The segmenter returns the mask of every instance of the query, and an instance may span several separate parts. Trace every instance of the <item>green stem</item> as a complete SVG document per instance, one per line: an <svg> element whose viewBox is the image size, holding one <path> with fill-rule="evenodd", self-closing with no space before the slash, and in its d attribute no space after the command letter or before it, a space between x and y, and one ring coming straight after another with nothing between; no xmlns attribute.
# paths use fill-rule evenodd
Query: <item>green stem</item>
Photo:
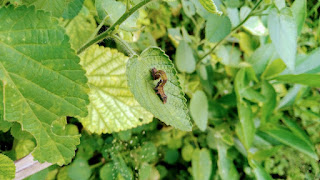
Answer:
<svg viewBox="0 0 320 180"><path fill-rule="evenodd" d="M255 5L248 15L246 17L242 22L232 29L230 33L216 44L215 45L210 51L201 57L197 63L197 66L200 65L200 64L204 58L211 54L216 48L218 46L230 35L238 29L252 16L253 12L260 4L263 0L259 0Z"/></svg>
<svg viewBox="0 0 320 180"><path fill-rule="evenodd" d="M136 52L123 40L118 36L116 35L111 35L111 39L112 38L125 49L129 57L134 56L132 55L136 55Z"/></svg>
<svg viewBox="0 0 320 180"><path fill-rule="evenodd" d="M89 39L90 40L94 38L98 33L101 28L104 24L105 22L109 17L109 15L106 15L104 19L101 21L99 25L92 34Z"/></svg>
<svg viewBox="0 0 320 180"><path fill-rule="evenodd" d="M143 1L139 3L128 11L129 12L124 13L113 25L104 32L100 34L93 39L91 40L80 48L77 52L77 54L79 54L83 52L86 49L92 45L101 41L106 37L110 35L111 35L112 32L119 26L128 18L135 12L143 6L152 1L154 0L143 0Z"/></svg>

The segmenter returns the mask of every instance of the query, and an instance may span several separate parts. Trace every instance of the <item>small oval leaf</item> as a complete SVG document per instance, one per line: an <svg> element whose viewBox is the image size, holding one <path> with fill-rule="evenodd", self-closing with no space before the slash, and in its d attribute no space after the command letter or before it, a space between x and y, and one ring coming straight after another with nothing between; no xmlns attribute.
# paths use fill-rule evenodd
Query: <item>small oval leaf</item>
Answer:
<svg viewBox="0 0 320 180"><path fill-rule="evenodd" d="M161 49L155 47L151 47L142 52L140 56L136 55L130 58L127 64L127 72L128 84L131 91L136 99L140 104L144 108L152 113L156 117L165 123L181 130L190 131L192 127L186 104L186 100L182 91L176 71L172 63L169 58ZM164 91L167 97L167 102L164 104L156 93L154 89L158 80L153 80L151 72L152 67L165 72L167 77L167 81L164 87Z"/></svg>
<svg viewBox="0 0 320 180"><path fill-rule="evenodd" d="M200 149L195 150L192 157L192 174L194 179L197 180L209 180L211 173L212 169L212 164L211 160L210 151L209 150L204 148L205 149L198 150Z"/></svg>
<svg viewBox="0 0 320 180"><path fill-rule="evenodd" d="M205 131L207 127L208 117L208 101L206 95L203 91L202 91L199 90L194 93L192 98L190 102L190 112L192 117L194 121L201 131Z"/></svg>

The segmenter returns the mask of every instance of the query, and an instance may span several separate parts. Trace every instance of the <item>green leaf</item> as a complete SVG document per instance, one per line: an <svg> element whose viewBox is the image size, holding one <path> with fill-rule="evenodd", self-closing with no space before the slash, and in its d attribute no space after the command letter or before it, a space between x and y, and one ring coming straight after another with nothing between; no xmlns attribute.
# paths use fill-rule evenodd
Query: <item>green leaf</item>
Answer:
<svg viewBox="0 0 320 180"><path fill-rule="evenodd" d="M148 143L144 143L141 147L140 152L139 150L140 161L145 162L151 162L156 159L157 155L157 148L154 143L150 142L146 142Z"/></svg>
<svg viewBox="0 0 320 180"><path fill-rule="evenodd" d="M273 1L278 10L281 10L286 7L285 0L277 0Z"/></svg>
<svg viewBox="0 0 320 180"><path fill-rule="evenodd" d="M252 112L251 107L247 102L243 101L239 103L238 103L237 107L238 111L238 115L239 117L240 123L237 127L236 131L239 137L239 138L247 149L249 149L251 146L254 138L255 132L255 128L254 123L253 116Z"/></svg>
<svg viewBox="0 0 320 180"><path fill-rule="evenodd" d="M183 9L185 13L188 17L193 17L191 16L195 15L196 11L195 5L191 2L193 1L182 0L184 1L181 1Z"/></svg>
<svg viewBox="0 0 320 180"><path fill-rule="evenodd" d="M136 55L130 58L127 64L127 72L128 84L131 91L134 95L138 102L147 110L154 114L154 116L167 124L179 129L187 131L191 131L192 125L187 111L186 100L182 91L176 71L172 63L167 55L159 48L151 47L142 52L140 56ZM155 68L158 70L163 70L166 74L168 80L164 86L164 91L167 97L167 102L164 104L159 97L155 92L154 87L156 86L154 81L150 69Z"/></svg>
<svg viewBox="0 0 320 180"><path fill-rule="evenodd" d="M15 141L17 144L15 148L16 158L16 159L20 159L24 157L30 153L31 153L34 148L36 147L36 143L33 140L29 139L21 139L23 140L19 140Z"/></svg>
<svg viewBox="0 0 320 180"><path fill-rule="evenodd" d="M213 0L199 0L199 1L204 8L209 12L214 14L221 15L222 13L222 12L218 10L216 5L215 4Z"/></svg>
<svg viewBox="0 0 320 180"><path fill-rule="evenodd" d="M228 6L227 10L227 14L229 19L230 19L232 26L232 27L236 27L239 23L240 25L240 21L239 12L238 8L229 8Z"/></svg>
<svg viewBox="0 0 320 180"><path fill-rule="evenodd" d="M293 13L294 18L298 29L297 28L298 35L300 34L304 24L305 20L307 16L307 1L305 0L295 0L292 5L291 8L291 9Z"/></svg>
<svg viewBox="0 0 320 180"><path fill-rule="evenodd" d="M125 161L123 159L120 153L117 153L111 152L111 158L114 164L115 170L122 176L124 180L131 180L133 179L133 175L131 170L127 165Z"/></svg>
<svg viewBox="0 0 320 180"><path fill-rule="evenodd" d="M152 166L147 163L142 163L139 169L139 180L146 180L151 179L149 178L155 176L153 175L152 174Z"/></svg>
<svg viewBox="0 0 320 180"><path fill-rule="evenodd" d="M175 62L177 67L180 72L184 72L191 73L195 71L196 65L195 59L193 55L191 47L188 44L188 43L183 40L182 39L179 43L179 45L176 51L176 58Z"/></svg>
<svg viewBox="0 0 320 180"><path fill-rule="evenodd" d="M4 119L4 114L3 103L0 103L0 131L7 132L9 130L12 125L12 123L5 120ZM1 93L3 91L1 91L3 88L3 83L1 80L0 83L0 102L3 102L3 93Z"/></svg>
<svg viewBox="0 0 320 180"><path fill-rule="evenodd" d="M239 67L241 52L239 49L229 45L225 46L221 46L217 48L217 52L216 52L218 57L221 58L221 63L227 66L234 67Z"/></svg>
<svg viewBox="0 0 320 180"><path fill-rule="evenodd" d="M268 31L261 20L258 16L252 16L243 24L243 28L250 32L253 35L260 36L264 36L268 35ZM247 6L244 6L240 8L240 20L242 21L248 16L252 9Z"/></svg>
<svg viewBox="0 0 320 180"><path fill-rule="evenodd" d="M247 68L244 68L239 70L236 76L235 81L235 90L237 97L237 107L240 123L237 127L237 132L240 139L247 149L249 149L253 141L255 132L255 128L253 118L252 112L250 104L243 100L242 98L244 97L243 94L247 91L250 78L248 78L248 74Z"/></svg>
<svg viewBox="0 0 320 180"><path fill-rule="evenodd" d="M296 75L291 74L287 75L281 75L274 78L273 79L281 82L290 83L294 83L301 84L313 87L320 87L320 75L318 74L300 74Z"/></svg>
<svg viewBox="0 0 320 180"><path fill-rule="evenodd" d="M69 2L66 7L66 9L64 9L64 11L62 15L63 18L67 19L71 19L77 16L80 11L82 8L84 1L85 0L69 0Z"/></svg>
<svg viewBox="0 0 320 180"><path fill-rule="evenodd" d="M208 149L204 148L200 150L198 149L195 150L192 156L192 175L194 180L209 180L211 174L212 168L212 164L210 152Z"/></svg>
<svg viewBox="0 0 320 180"><path fill-rule="evenodd" d="M122 54L115 50L94 45L81 54L81 65L85 68L88 79L88 84L90 88L89 99L90 97L90 103L88 107L89 112L88 116L84 118L79 118L84 127L90 131L100 134L103 133L110 133L130 129L143 124L151 122L153 117L151 113L147 112L135 99L129 89L127 84L126 69L126 63L129 59Z"/></svg>
<svg viewBox="0 0 320 180"><path fill-rule="evenodd" d="M23 0L22 3L23 4L30 6L32 5L35 6L36 9L39 9L52 13L53 16L57 17L61 17L64 13L70 7L68 6L74 6L68 4L74 1L72 0L53 0L55 1L49 0Z"/></svg>
<svg viewBox="0 0 320 180"><path fill-rule="evenodd" d="M275 48L278 53L287 66L291 71L293 71L295 66L295 60L297 49L297 27L294 18L290 9L288 8L283 8L280 13L274 8L273 8L270 13L268 17L268 27L270 35L270 37Z"/></svg>
<svg viewBox="0 0 320 180"><path fill-rule="evenodd" d="M195 5L197 14L198 14L205 19L206 19L212 14L206 10L201 4L199 1L200 0L191 0L194 4Z"/></svg>
<svg viewBox="0 0 320 180"><path fill-rule="evenodd" d="M188 162L191 161L193 153L194 153L194 149L192 145L188 144L186 146L185 144L182 148L181 153L183 159Z"/></svg>
<svg viewBox="0 0 320 180"><path fill-rule="evenodd" d="M252 55L252 54L256 48L257 48L258 44L257 40L252 36L251 36L248 34L244 32L241 32L237 34L239 39L239 44L241 49L245 54L249 56Z"/></svg>
<svg viewBox="0 0 320 180"><path fill-rule="evenodd" d="M309 137L298 125L297 123L296 123L292 120L286 117L282 117L284 118L282 119L284 123L294 134L298 136L307 143L310 147L311 148L313 149L314 146Z"/></svg>
<svg viewBox="0 0 320 180"><path fill-rule="evenodd" d="M34 7L29 8L23 7L14 8L13 6L9 6L0 9L0 44L0 54L2 54L0 61L0 79L3 83L3 87L0 91L5 94L4 107L4 119L8 121L20 123L23 129L33 135L37 142L37 146L33 153L34 158L41 162L45 161L62 165L70 162L77 144L79 144L79 136L63 136L56 134L53 130L53 122L61 117L68 116L86 116L88 100L85 72L79 64L79 59L71 48L64 30L58 26L58 22L46 13L42 11L35 11ZM62 124L59 128L63 128Z"/></svg>
<svg viewBox="0 0 320 180"><path fill-rule="evenodd" d="M179 153L178 150L174 149L167 149L165 153L164 161L168 163L169 164L173 165L174 164L178 161L179 157Z"/></svg>
<svg viewBox="0 0 320 180"><path fill-rule="evenodd" d="M239 174L234 164L233 165L233 160L227 155L228 149L228 147L224 144L221 142L219 142L217 147L218 151L218 171L220 176L222 180L236 180L240 179Z"/></svg>
<svg viewBox="0 0 320 180"><path fill-rule="evenodd" d="M210 15L206 23L205 32L205 36L208 41L213 42L217 42L225 38L231 31L231 23L230 19L226 16L220 16L215 14L211 14L213 15ZM208 0L210 1L212 0Z"/></svg>
<svg viewBox="0 0 320 180"><path fill-rule="evenodd" d="M261 123L262 125L266 122L268 121L274 110L276 106L277 101L276 99L277 95L272 85L267 81L263 81L262 84L261 88L262 90L262 94L266 97L269 97L267 98L266 98L266 102L264 102L261 108Z"/></svg>
<svg viewBox="0 0 320 180"><path fill-rule="evenodd" d="M272 156L275 155L280 148L282 146L275 146L270 148L264 149L262 149L257 151L253 153L251 157L252 157L252 159L259 161L263 161Z"/></svg>
<svg viewBox="0 0 320 180"><path fill-rule="evenodd" d="M266 69L261 76L262 77L266 79L268 79L278 75L284 70L285 70L286 66L284 62L280 59L277 59L273 61L268 65Z"/></svg>
<svg viewBox="0 0 320 180"><path fill-rule="evenodd" d="M91 169L87 161L87 160L79 158L77 159L75 159L72 164L68 167L68 176L73 180L86 180L90 178L91 174Z"/></svg>
<svg viewBox="0 0 320 180"><path fill-rule="evenodd" d="M96 0L95 2L97 11L100 19L102 20L103 19L107 16L109 16L108 20L106 21L110 24L114 24L126 11L126 6L123 2L114 0ZM120 28L127 31L135 31L137 28L136 22L139 16L139 15L138 11L134 13L126 20L120 25Z"/></svg>
<svg viewBox="0 0 320 180"><path fill-rule="evenodd" d="M191 116L196 124L199 128L201 131L205 131L207 127L208 119L208 102L206 94L203 91L199 90L193 94L193 95L190 102L190 110Z"/></svg>
<svg viewBox="0 0 320 180"><path fill-rule="evenodd" d="M278 54L277 54L273 45L274 44L268 44L264 45L255 50L248 60L249 63L253 65L252 66L257 75L261 75L265 70L267 66L269 63L270 62L278 57Z"/></svg>
<svg viewBox="0 0 320 180"><path fill-rule="evenodd" d="M101 180L105 180L116 179L117 172L115 171L114 164L112 163L106 163L100 170L100 174L99 172L100 178Z"/></svg>
<svg viewBox="0 0 320 180"><path fill-rule="evenodd" d="M314 50L304 58L303 59L301 63L297 65L294 72L296 73L294 74L311 73L316 73L320 72L320 60L319 62L320 56L320 48L318 48Z"/></svg>
<svg viewBox="0 0 320 180"><path fill-rule="evenodd" d="M291 132L283 128L278 127L274 127L274 128L266 130L262 130L266 133L277 140L309 156L316 160L318 160L318 157L313 147L309 147L311 146L304 140L297 136Z"/></svg>
<svg viewBox="0 0 320 180"><path fill-rule="evenodd" d="M299 84L295 84L288 92L280 101L276 109L279 109L288 107L294 104L296 98L298 94L302 87L303 86Z"/></svg>
<svg viewBox="0 0 320 180"><path fill-rule="evenodd" d="M272 180L272 178L259 163L253 160L251 160L250 163L251 167L252 165L253 171L257 180Z"/></svg>
<svg viewBox="0 0 320 180"><path fill-rule="evenodd" d="M92 35L95 31L96 27L97 27L96 22L92 14L85 15L84 13L79 13L79 15L74 18L70 21L67 21L67 23L69 23L66 27L66 32L70 38L70 43L72 48L76 50L77 50L89 40Z"/></svg>
<svg viewBox="0 0 320 180"><path fill-rule="evenodd" d="M0 154L0 179L3 180L9 180L14 179L15 175L15 172L16 168L14 162L8 157L2 154Z"/></svg>

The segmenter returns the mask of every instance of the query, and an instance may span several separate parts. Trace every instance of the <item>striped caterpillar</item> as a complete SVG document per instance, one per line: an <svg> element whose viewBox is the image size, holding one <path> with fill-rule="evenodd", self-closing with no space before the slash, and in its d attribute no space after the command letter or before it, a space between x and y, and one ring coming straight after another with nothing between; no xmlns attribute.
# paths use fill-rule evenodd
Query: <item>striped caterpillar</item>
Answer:
<svg viewBox="0 0 320 180"><path fill-rule="evenodd" d="M165 93L163 88L167 81L167 77L165 72L161 70L157 70L156 68L152 68L151 71L153 79L154 80L156 80L160 78L160 81L159 81L154 89L156 92L160 97L164 105L167 101L167 97Z"/></svg>

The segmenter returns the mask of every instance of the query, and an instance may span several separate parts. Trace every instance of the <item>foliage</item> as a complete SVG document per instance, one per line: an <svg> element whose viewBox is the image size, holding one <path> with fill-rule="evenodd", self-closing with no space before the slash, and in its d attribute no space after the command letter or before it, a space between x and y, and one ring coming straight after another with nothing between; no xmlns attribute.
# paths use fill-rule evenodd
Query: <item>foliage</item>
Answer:
<svg viewBox="0 0 320 180"><path fill-rule="evenodd" d="M40 162L49 162L54 165L27 178L32 179L221 179L319 179L320 129L320 92L320 39L319 2L314 0L277 1L249 0L177 0L173 1L137 0L0 0L0 179L13 179L15 171L14 161L22 158L30 153ZM152 68L162 71L161 77L155 77ZM156 93L155 86L163 90L160 96ZM162 100L165 94L167 101Z"/></svg>

